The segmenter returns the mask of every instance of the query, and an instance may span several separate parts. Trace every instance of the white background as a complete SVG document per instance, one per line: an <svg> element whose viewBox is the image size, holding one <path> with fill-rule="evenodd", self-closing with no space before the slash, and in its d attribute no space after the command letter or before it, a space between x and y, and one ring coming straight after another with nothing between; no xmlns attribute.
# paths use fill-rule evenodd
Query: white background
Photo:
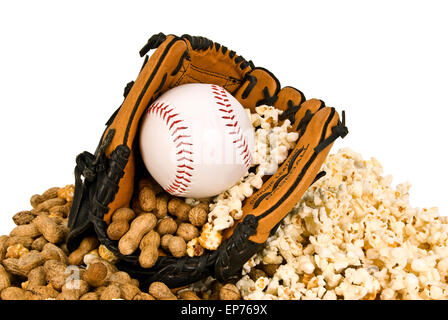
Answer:
<svg viewBox="0 0 448 320"><path fill-rule="evenodd" d="M104 128L103 124L122 101L122 91L125 84L136 77L142 62L137 53L153 33L202 35L227 46L259 66L266 67L278 77L283 85L292 85L303 91L308 98L321 98L329 105L346 110L350 135L334 145L333 151L346 146L361 153L366 158L373 156L383 164L385 173L393 174L395 182L412 181L411 204L420 207L439 206L441 214L448 215L446 157L447 134L448 42L448 8L445 1L228 1L71 1L0 1L0 133L1 145L0 168L0 234L8 234L13 226L11 218L16 211L28 209L30 196L53 186L62 186L73 182L73 171L76 155L85 150L93 152Z"/></svg>

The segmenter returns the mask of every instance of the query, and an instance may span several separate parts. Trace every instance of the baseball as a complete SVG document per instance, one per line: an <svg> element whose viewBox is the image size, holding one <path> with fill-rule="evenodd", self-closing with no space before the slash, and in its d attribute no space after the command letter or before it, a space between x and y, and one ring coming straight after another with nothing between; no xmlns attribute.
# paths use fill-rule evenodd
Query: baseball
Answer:
<svg viewBox="0 0 448 320"><path fill-rule="evenodd" d="M145 165L152 177L169 193L175 196L199 198L204 198L214 196L226 190L238 182L247 172L251 165L254 145L254 131L249 118L242 105L228 92L220 86L211 84L186 84L174 88L166 92L151 104L142 118L139 141L141 154Z"/></svg>

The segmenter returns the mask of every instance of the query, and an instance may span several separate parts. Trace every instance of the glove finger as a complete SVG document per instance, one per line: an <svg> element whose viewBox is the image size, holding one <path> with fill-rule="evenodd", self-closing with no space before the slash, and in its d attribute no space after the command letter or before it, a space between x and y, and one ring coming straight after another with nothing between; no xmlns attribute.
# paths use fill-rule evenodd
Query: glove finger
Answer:
<svg viewBox="0 0 448 320"><path fill-rule="evenodd" d="M255 107L261 105L273 105L278 99L277 95L280 89L280 83L276 77L270 72L263 68L257 67L245 75L246 80L236 92L232 93L237 100L242 104L244 108L248 108L253 112L255 112Z"/></svg>
<svg viewBox="0 0 448 320"><path fill-rule="evenodd" d="M312 183L320 169L320 168L330 149L331 144L329 144L322 150L315 151L315 148L333 134L333 128L339 125L339 117L334 108L325 108L318 110L316 114L312 115L308 123L301 125L305 128L304 133L299 140L287 159L272 177L264 183L261 189L252 196L246 200L243 210L243 216L252 215L256 217L258 221L255 235L251 235L250 240L259 243L265 242L271 231L295 205L299 201L303 194ZM225 232L224 237L227 238L231 236L235 227ZM316 108L318 104L312 103L308 106Z"/></svg>
<svg viewBox="0 0 448 320"><path fill-rule="evenodd" d="M299 90L290 86L282 88L278 94L278 98L274 105L278 109L283 111L279 118L280 121L289 120L291 124L295 124L295 116L301 105L306 99L303 93Z"/></svg>

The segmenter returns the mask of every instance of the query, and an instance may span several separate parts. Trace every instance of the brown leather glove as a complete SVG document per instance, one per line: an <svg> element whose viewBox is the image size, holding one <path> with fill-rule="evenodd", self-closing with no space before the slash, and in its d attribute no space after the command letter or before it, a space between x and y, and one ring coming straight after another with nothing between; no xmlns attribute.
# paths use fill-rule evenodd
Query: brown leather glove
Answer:
<svg viewBox="0 0 448 320"><path fill-rule="evenodd" d="M266 69L257 67L226 47L202 37L165 35L160 33L151 37L140 53L142 57L151 49L157 48L150 57L146 56L141 70L135 82L129 83L125 90L125 100L109 121L94 155L84 152L77 157L75 171L75 194L69 218L70 232L67 245L70 251L75 249L86 235L96 234L101 243L107 246L121 261L116 265L140 280L143 285L156 281L162 281L172 288L196 281L209 275L214 275L224 281L239 271L244 263L260 249L285 216L300 199L309 186L323 174L318 172L334 141L339 137L344 137L348 131L334 108L326 107L323 101L315 99L307 100L300 91L292 87L281 88L278 80ZM218 250L207 252L203 256L179 258L160 256L155 266L149 269L140 268L137 254L126 256L119 253L117 241L112 241L107 237L106 230L112 214L117 208L129 206L134 188L134 177L141 174L144 169L139 164L139 152L136 141L140 118L148 106L165 91L182 84L199 82L217 84L233 94L243 106L254 111L255 107L263 104L272 105L284 111L280 120L290 119L293 131L299 132L299 140L287 159L272 177L264 183L261 189L245 201L243 208L244 218L233 227L224 233L225 240Z"/></svg>

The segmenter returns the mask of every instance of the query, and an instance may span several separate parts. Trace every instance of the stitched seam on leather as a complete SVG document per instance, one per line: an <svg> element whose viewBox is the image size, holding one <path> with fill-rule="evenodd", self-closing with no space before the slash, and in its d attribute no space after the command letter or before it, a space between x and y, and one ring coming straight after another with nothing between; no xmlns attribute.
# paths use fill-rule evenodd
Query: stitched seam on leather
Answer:
<svg viewBox="0 0 448 320"><path fill-rule="evenodd" d="M191 64L188 64L185 68L185 69L182 73L182 74L176 82L174 86L174 87L179 86L179 85L186 75L187 75L188 67L189 69Z"/></svg>
<svg viewBox="0 0 448 320"><path fill-rule="evenodd" d="M231 78L228 76L211 71L203 69L199 67L192 64L191 65L192 69L193 69L201 73L202 73L218 77L224 79L228 81L228 80L233 79L237 81L237 82L241 84L241 81L237 79Z"/></svg>
<svg viewBox="0 0 448 320"><path fill-rule="evenodd" d="M245 165L248 170L252 162L252 159L248 144L236 119L236 116L229 100L226 92L223 88L216 85L211 85L212 91L214 95L215 102L218 106L218 110L220 111L222 119L226 120L225 126L228 128L232 128L233 131L229 133L232 137L233 144L238 148L239 154L242 158Z"/></svg>
<svg viewBox="0 0 448 320"><path fill-rule="evenodd" d="M187 66L182 66L181 70L177 73L181 73L181 74L178 79L175 83L174 87L179 85L179 84L184 77L190 65L189 63ZM182 70L183 67L183 72Z"/></svg>
<svg viewBox="0 0 448 320"><path fill-rule="evenodd" d="M205 83L201 81L200 80L195 78L189 74L186 74L185 76L193 80L198 83Z"/></svg>
<svg viewBox="0 0 448 320"><path fill-rule="evenodd" d="M193 146L191 136L183 132L189 128L181 117L179 113L176 113L175 107L161 102L154 102L148 109L148 113L155 115L164 121L170 133L172 141L175 145L176 159L176 171L175 178L171 181L166 189L170 193L177 196L182 196L190 187L194 170L193 165L194 161L192 155L193 155L192 146Z"/></svg>

